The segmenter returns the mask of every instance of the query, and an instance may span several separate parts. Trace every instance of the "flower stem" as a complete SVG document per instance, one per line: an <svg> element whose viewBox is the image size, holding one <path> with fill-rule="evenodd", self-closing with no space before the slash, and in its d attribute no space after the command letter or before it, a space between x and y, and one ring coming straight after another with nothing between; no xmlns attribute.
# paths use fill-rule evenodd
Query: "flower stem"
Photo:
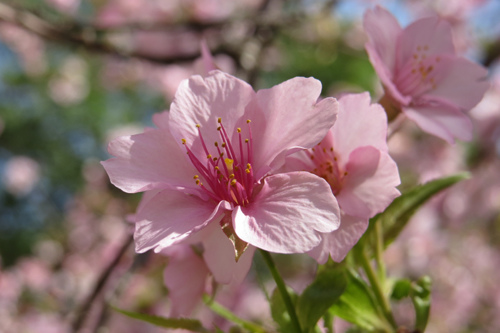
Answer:
<svg viewBox="0 0 500 333"><path fill-rule="evenodd" d="M396 104L386 93L378 102L385 110L387 115L387 118L389 123L395 120L400 113L401 113L401 109Z"/></svg>
<svg viewBox="0 0 500 333"><path fill-rule="evenodd" d="M376 274L371 265L368 257L364 249L365 248L361 248L357 256L360 263L367 276L376 298L382 310L383 314L388 321L395 330L397 329L397 325L393 316L391 308L388 300L385 296L381 285Z"/></svg>
<svg viewBox="0 0 500 333"><path fill-rule="evenodd" d="M276 267L274 262L271 256L267 251L260 249L260 252L270 271L275 281L286 308L291 320L292 327L294 327L295 333L303 333L293 304L284 282Z"/></svg>
<svg viewBox="0 0 500 333"><path fill-rule="evenodd" d="M379 280L383 286L385 279L386 275L386 271L385 264L383 260L384 243L382 225L381 221L377 220L375 223L375 258L377 265L377 271Z"/></svg>
<svg viewBox="0 0 500 333"><path fill-rule="evenodd" d="M323 316L324 326L326 333L334 333L333 322L333 315L328 311L327 310Z"/></svg>
<svg viewBox="0 0 500 333"><path fill-rule="evenodd" d="M253 333L265 333L266 330L258 325L240 318L233 313L228 309L216 302L211 297L207 295L203 295L203 300L206 305L214 312L226 319L234 323L239 325L243 328Z"/></svg>

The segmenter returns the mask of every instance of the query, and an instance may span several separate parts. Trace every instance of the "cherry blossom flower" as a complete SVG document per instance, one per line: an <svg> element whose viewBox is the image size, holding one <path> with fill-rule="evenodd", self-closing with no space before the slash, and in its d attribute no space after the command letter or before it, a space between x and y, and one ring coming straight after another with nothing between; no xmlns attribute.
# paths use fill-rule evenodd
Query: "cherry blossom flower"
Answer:
<svg viewBox="0 0 500 333"><path fill-rule="evenodd" d="M303 253L320 244L322 234L338 229L340 212L337 202L325 180L306 172L275 173L285 163L285 157L301 149L308 149L320 142L335 121L338 104L334 98L328 98L316 103L321 90L320 82L312 78L294 78L274 87L255 92L248 84L223 72L213 71L207 77L193 76L181 83L169 111L156 115L153 120L158 128L148 129L142 134L119 138L111 142L107 150L116 157L102 162L113 184L127 193L145 192L149 197L137 211L135 237L136 251L143 252L154 248L156 252L178 243L204 241L203 245L221 249L224 243L216 240L222 235L222 239L231 240L237 260L245 250L254 247L277 253ZM221 271L220 281L225 278L223 273L227 266L217 255L228 251L209 250L204 258L217 280L217 272Z"/></svg>
<svg viewBox="0 0 500 333"><path fill-rule="evenodd" d="M368 225L369 218L382 211L399 195L399 191L395 188L400 182L397 166L388 153L386 137L387 133L387 122L384 110L377 104L370 105L370 97L368 93L346 95L339 99L339 111L337 120L324 139L315 147L309 150L300 152L288 157L285 170L304 170L309 171L323 178L329 183L342 211L341 224L339 229L333 232L323 234L322 243L308 254L321 263L325 263L330 255L334 261L341 261L364 233Z"/></svg>
<svg viewBox="0 0 500 333"><path fill-rule="evenodd" d="M364 18L364 28L370 41L365 45L371 62L383 84L386 94L381 102L388 110L390 117L401 110L410 119L416 122L421 129L452 143L455 139L468 140L472 138L472 121L463 113L468 111L480 101L488 86L485 80L488 71L483 67L457 55L453 44L450 24L436 16L420 19L402 29L393 15L379 6L366 12Z"/></svg>

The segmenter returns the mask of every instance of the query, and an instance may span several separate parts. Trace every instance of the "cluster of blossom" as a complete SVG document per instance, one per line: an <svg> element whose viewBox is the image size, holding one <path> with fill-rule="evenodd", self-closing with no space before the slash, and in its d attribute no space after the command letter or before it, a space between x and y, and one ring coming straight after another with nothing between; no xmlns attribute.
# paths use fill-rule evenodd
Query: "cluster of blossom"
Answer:
<svg viewBox="0 0 500 333"><path fill-rule="evenodd" d="M402 113L425 131L450 142L471 139L472 124L465 113L480 101L488 85L484 68L456 55L449 25L437 17L421 19L403 29L388 11L378 7L365 13L364 26L369 38L366 48L372 63L383 84L386 95L381 101L386 110L377 104L371 104L369 93L345 95L338 99L330 98L320 99L321 83L313 78L294 78L271 88L255 91L246 83L228 74L215 70L204 76L193 76L179 85L169 111L155 115L154 122L157 127L148 129L142 134L118 138L109 144L109 153L115 157L102 163L114 185L128 193L145 192L134 219L136 252L151 250L168 253L173 258L167 269L166 283L175 306L173 315L188 315L204 291L205 276L212 274L218 283L240 282L248 272L255 248L277 253L307 253L322 264L330 258L341 262L367 228L369 219L386 208L399 193L396 187L400 182L397 166L387 152L387 114L392 118ZM194 272L200 278L195 287L182 282L185 271Z"/></svg>
<svg viewBox="0 0 500 333"><path fill-rule="evenodd" d="M295 78L272 88L255 92L247 83L222 72L209 72L211 66L155 66L137 62L137 67L111 58L106 73L107 83L116 84L125 69L135 68L138 79L146 81L172 99L181 79L195 73L202 73L182 83L170 110L155 116L156 129L148 129L142 134L116 139L110 146L110 153L117 157L104 163L112 181L125 192L145 192L134 220L136 227L136 242L138 253L154 248L169 258L163 281L168 288L173 317L191 314L203 293L212 293L212 280L229 286L231 297L218 292L218 300L245 318L264 320L265 313L250 313L264 300L249 300L253 286L242 285L256 248L282 253L306 253L322 264L330 258L340 262L367 228L369 218L384 209L398 193L399 174L413 172L421 182L463 169L464 146L448 145L430 136L409 137L416 132L407 121L387 144L387 116L412 119L421 129L449 142L471 139L473 127L465 113L478 103L487 87L485 69L455 54L451 28L444 20L434 17L422 19L403 29L391 14L379 7L366 13L364 27L369 39L366 49L387 94L378 104L372 104L368 92L317 101L322 87L316 79ZM385 255L389 269L397 275L420 276L425 269L435 280L432 311L437 314L429 325L429 331L457 330L486 316L493 332L500 324L494 316L500 306L500 291L491 277L498 276L497 254L486 231L469 232L476 221L494 221L500 211L497 179L499 134L497 109L499 90L497 84L478 107L470 113L477 127L479 151L493 154L473 170L474 182L467 182L441 196L419 214ZM128 232L115 218L124 212L111 211L113 218L89 218L85 206L96 205L104 189L93 190L69 215L71 246L59 270L45 258L24 261L1 276L0 318L13 331L69 331L68 322L35 304L28 304L25 294L64 309L63 303L81 303L99 269L107 263L110 254L117 250L117 235ZM144 3L144 18L134 15L139 1L109 1L95 21L106 28L131 23L169 22L178 10L157 1ZM87 70L70 58L50 88L56 102L66 106L85 97L86 86L73 77ZM36 38L13 38L26 32L16 27L2 24L3 37L21 54L32 74L44 70L42 42ZM156 279L137 274L121 301L126 307L151 294ZM112 331L140 330L146 332L155 329L122 317L112 317L106 326ZM231 15L197 10L194 2L182 5L182 12L204 23ZM138 48L161 45L158 34L136 35L131 42ZM198 35L172 35L172 41L195 39L175 46L188 53L198 49ZM9 173L4 173L10 191L21 194L31 189ZM46 0L67 13L74 13L78 1ZM231 59L216 57L215 62L226 72L233 73ZM197 315L209 326L215 320L213 314L203 311ZM154 299L153 313L164 312L164 300ZM164 264L164 256L152 256L151 268ZM432 2L436 10L452 9L448 2ZM114 210L120 203L115 197L107 209ZM169 54L171 50L163 47L149 51ZM464 12L441 15L463 19ZM458 50L463 50L465 42L458 40ZM218 160L208 162L207 154ZM235 180L234 191L229 185Z"/></svg>

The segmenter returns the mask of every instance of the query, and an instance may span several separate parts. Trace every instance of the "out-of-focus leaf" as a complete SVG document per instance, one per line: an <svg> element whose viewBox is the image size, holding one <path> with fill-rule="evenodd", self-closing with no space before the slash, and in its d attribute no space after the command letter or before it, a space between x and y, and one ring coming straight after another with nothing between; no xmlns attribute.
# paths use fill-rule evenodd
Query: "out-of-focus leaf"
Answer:
<svg viewBox="0 0 500 333"><path fill-rule="evenodd" d="M340 269L334 269L324 270L318 273L315 279L304 291L299 297L296 305L297 313L301 326L306 332L315 326L318 321L324 314L339 298L345 290L347 286L347 279L344 270L339 268Z"/></svg>
<svg viewBox="0 0 500 333"><path fill-rule="evenodd" d="M291 319L289 315L278 288L273 291L270 301L271 313L273 319L279 326L279 332L286 333L293 332L294 330L291 323ZM289 288L287 288L293 304L296 305L298 296Z"/></svg>
<svg viewBox="0 0 500 333"><path fill-rule="evenodd" d="M188 330L193 332L208 333L209 331L203 327L200 321L194 319L182 318L168 318L157 316L123 310L112 306L114 310L131 318L132 318L147 322L156 326L167 328L179 329L183 329Z"/></svg>
<svg viewBox="0 0 500 333"><path fill-rule="evenodd" d="M347 275L348 279L348 283L344 292L336 303L331 308L332 314L354 324L363 329L370 331L384 330L386 331L391 329L386 322L382 319L383 317L378 311L369 287L356 273L350 272Z"/></svg>
<svg viewBox="0 0 500 333"><path fill-rule="evenodd" d="M409 296L411 291L412 285L411 281L408 279L400 279L395 282L391 295L391 298L396 300L400 300L404 298Z"/></svg>
<svg viewBox="0 0 500 333"><path fill-rule="evenodd" d="M385 211L377 215L370 220L370 225L359 244L369 241L369 237L373 232L375 223L381 222L382 224L384 242L385 248L393 242L404 228L411 217L421 205L440 192L462 180L469 178L469 173L462 173L431 181L422 185L420 185L408 191L397 198L387 207Z"/></svg>
<svg viewBox="0 0 500 333"><path fill-rule="evenodd" d="M431 287L431 280L429 276L424 276L415 283L413 284L410 296L412 300L415 310L416 315L416 319L415 330L419 332L424 332L428 322L430 310L431 302L431 295L430 291Z"/></svg>

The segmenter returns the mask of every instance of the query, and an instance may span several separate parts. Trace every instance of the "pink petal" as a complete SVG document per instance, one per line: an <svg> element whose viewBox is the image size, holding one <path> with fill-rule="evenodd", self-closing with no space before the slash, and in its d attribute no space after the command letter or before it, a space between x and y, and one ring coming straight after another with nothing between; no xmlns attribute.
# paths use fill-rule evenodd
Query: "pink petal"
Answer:
<svg viewBox="0 0 500 333"><path fill-rule="evenodd" d="M456 138L461 140L468 141L472 139L473 126L471 120L459 110L456 106L442 102L443 103L429 103L429 105L415 106L402 109L409 119L413 120L423 131L437 136L450 143L454 143Z"/></svg>
<svg viewBox="0 0 500 333"><path fill-rule="evenodd" d="M216 130L219 125L218 118L220 117L226 130L230 134L236 132L237 123L241 122L240 118L244 115L246 106L254 99L255 93L250 85L228 74L218 71L211 71L207 77L195 76L181 82L171 106L170 113L170 128L176 142L180 145L182 139L186 139L186 144L198 158L205 158L206 154L202 147L196 125L200 124L200 130L206 145L213 147L215 141L221 143L219 131Z"/></svg>
<svg viewBox="0 0 500 333"><path fill-rule="evenodd" d="M202 258L193 251L189 245L175 245L176 252L170 251L169 260L168 264L164 272L164 282L169 291L169 297L172 303L170 316L174 317L189 316L200 300L205 290L206 280L209 274L209 271Z"/></svg>
<svg viewBox="0 0 500 333"><path fill-rule="evenodd" d="M215 208L213 202L202 200L195 196L187 194L174 190L167 189L160 192L153 198L148 201L136 215L137 222L134 237L136 244L136 252L142 253L152 248L157 252L169 246L177 243L211 223L218 223L224 214L223 210L231 210L231 205L223 200Z"/></svg>
<svg viewBox="0 0 500 333"><path fill-rule="evenodd" d="M403 105L407 105L411 101L411 97L403 95L396 86L394 82L395 73L390 71L383 62L376 50L374 46L370 44L366 44L365 48L368 54L370 61L383 85L386 92L388 94L398 103Z"/></svg>
<svg viewBox="0 0 500 333"><path fill-rule="evenodd" d="M397 49L397 68L401 68L406 64L409 59L413 58L415 54L420 55L424 54L427 57L444 54L455 54L455 49L453 43L451 28L450 24L437 16L425 18L416 21L404 29L398 40Z"/></svg>
<svg viewBox="0 0 500 333"><path fill-rule="evenodd" d="M158 128L163 129L170 133L170 124L169 126L170 120L170 115L168 111L164 111L164 112L155 113L152 118L154 123Z"/></svg>
<svg viewBox="0 0 500 333"><path fill-rule="evenodd" d="M338 228L339 222L339 207L329 185L325 180L307 172L294 172L274 175L264 178L262 188L254 198L252 203L244 207L238 206L233 212L233 223L236 234L243 240L257 247L268 251L280 253L303 253L310 250L320 242L321 238L319 232L330 232Z"/></svg>
<svg viewBox="0 0 500 333"><path fill-rule="evenodd" d="M279 173L283 173L297 171L306 171L311 172L315 167L310 158L306 150L302 150L295 153L291 155L286 157L286 162L283 167L278 170Z"/></svg>
<svg viewBox="0 0 500 333"><path fill-rule="evenodd" d="M343 96L339 101L339 111L338 118L332 129L333 137L333 146L336 152L346 163L352 151L359 147L369 145L387 153L387 117L383 108L377 104L370 104L371 100L368 92L360 94L351 94Z"/></svg>
<svg viewBox="0 0 500 333"><path fill-rule="evenodd" d="M313 78L305 78L297 77L284 82L269 89L257 91L257 99L265 119L261 124L254 124L260 131L254 134L255 169L267 164L273 168L279 168L284 162L285 156L301 148L310 148L322 140L335 121L337 112L338 104L334 98L328 98L316 103L321 91L321 83Z"/></svg>
<svg viewBox="0 0 500 333"><path fill-rule="evenodd" d="M341 220L341 224L338 230L327 234L322 234L323 239L319 246L307 253L312 257L317 260L319 264L324 264L328 259L329 254L334 262L341 262L352 248L359 240L366 230L369 223L368 218L361 218L348 215L342 213Z"/></svg>
<svg viewBox="0 0 500 333"><path fill-rule="evenodd" d="M173 140L171 135L167 131L163 130L152 129L141 134L129 136L121 137L111 141L108 147L109 153L115 157L103 162L101 162L110 177L111 183L127 193L134 193L158 188L173 187L187 187L195 188L195 184L192 177L196 174L196 170L191 165L186 158L185 154Z"/></svg>
<svg viewBox="0 0 500 333"><path fill-rule="evenodd" d="M246 276L251 266L255 247L249 246L237 262L235 260L235 253L233 245L231 242L223 232L219 225L214 223L213 226L207 227L207 233L203 238L202 242L204 249L203 257L212 274L218 283L227 284L231 283L236 284L240 284Z"/></svg>
<svg viewBox="0 0 500 333"><path fill-rule="evenodd" d="M376 55L380 62L377 61L377 66L372 62L378 74L380 75L379 71L383 72L383 76L392 79L395 68L396 43L399 35L401 34L402 30L396 19L390 12L379 6L372 10L367 10L364 16L363 23L365 33L368 35L370 48L370 58Z"/></svg>
<svg viewBox="0 0 500 333"><path fill-rule="evenodd" d="M446 76L437 84L436 88L427 93L427 95L449 100L452 103L456 105L464 111L468 111L480 101L490 85L486 79L488 72L486 68L461 57L457 57L448 60L449 69Z"/></svg>
<svg viewBox="0 0 500 333"><path fill-rule="evenodd" d="M341 191L337 196L339 204L347 214L365 218L369 218L382 211L401 193L394 187L400 184L400 180L396 163L391 158L387 153L382 152L371 146L359 147L351 153L346 168L347 175L344 177Z"/></svg>
<svg viewBox="0 0 500 333"><path fill-rule="evenodd" d="M203 71L201 74L206 77L212 70L216 70L218 69L213 58L205 39L204 38L201 42L201 56L203 67Z"/></svg>

